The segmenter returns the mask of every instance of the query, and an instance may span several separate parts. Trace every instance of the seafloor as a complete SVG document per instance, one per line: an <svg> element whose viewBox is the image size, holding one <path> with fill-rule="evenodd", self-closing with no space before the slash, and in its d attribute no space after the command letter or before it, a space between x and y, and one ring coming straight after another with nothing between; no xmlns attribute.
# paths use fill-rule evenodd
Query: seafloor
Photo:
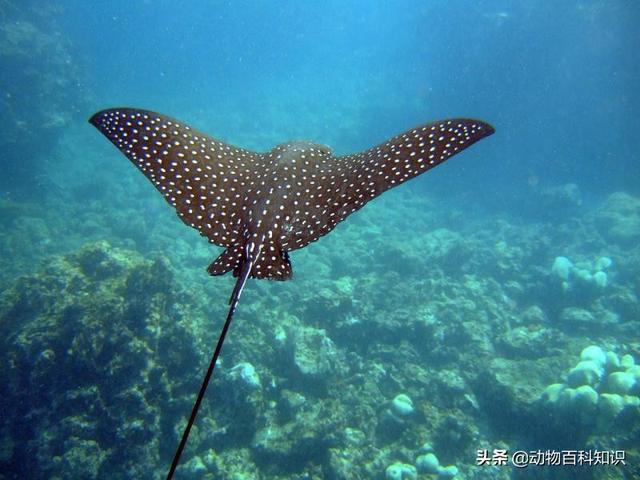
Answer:
<svg viewBox="0 0 640 480"><path fill-rule="evenodd" d="M584 205L575 184L553 189L531 187L527 224L505 214L481 214L447 205L443 198L430 198L409 187L388 193L339 226L334 233L292 256L295 278L289 282L252 281L246 290L179 472L182 479L325 479L448 478L456 471L459 479L522 478L637 478L640 455L639 366L640 361L638 283L640 267L640 199L618 191L596 205ZM208 278L205 269L216 250L183 226L158 197L140 215L140 204L157 194L141 181L133 203L124 186L115 185L107 201L100 190L85 193L82 203L51 195L46 205L0 199L0 343L1 478L160 478L166 470L225 314L232 278ZM588 468L476 466L477 449L626 450L626 466Z"/></svg>

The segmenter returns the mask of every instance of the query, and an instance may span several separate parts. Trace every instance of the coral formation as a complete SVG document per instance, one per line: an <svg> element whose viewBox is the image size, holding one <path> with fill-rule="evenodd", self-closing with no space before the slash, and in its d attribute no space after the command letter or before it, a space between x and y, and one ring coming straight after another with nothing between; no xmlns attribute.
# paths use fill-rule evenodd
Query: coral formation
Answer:
<svg viewBox="0 0 640 480"><path fill-rule="evenodd" d="M592 345L582 349L579 363L568 372L566 384L558 383L547 386L541 397L542 403L552 409L556 422L570 425L583 435L591 432L606 433L625 415L627 432L640 427L640 412L637 408L640 403L640 378L634 368L634 360L632 356L626 355L625 363L627 367L623 366L615 353L611 351L606 352L598 346Z"/></svg>
<svg viewBox="0 0 640 480"><path fill-rule="evenodd" d="M401 417L405 417L410 415L414 412L415 408L412 401L410 397L404 394L399 394L394 397L391 405L391 409L394 414Z"/></svg>
<svg viewBox="0 0 640 480"><path fill-rule="evenodd" d="M396 462L386 468L385 473L385 478L388 480L417 480L417 473L416 468L412 465Z"/></svg>
<svg viewBox="0 0 640 480"><path fill-rule="evenodd" d="M247 362L241 362L229 370L228 374L231 378L235 380L239 380L248 387L253 389L257 388L261 388L261 384L260 379L254 367L251 363Z"/></svg>
<svg viewBox="0 0 640 480"><path fill-rule="evenodd" d="M561 282L562 287L565 291L574 288L587 288L591 286L602 288L606 287L608 283L608 276L606 271L612 266L612 260L608 257L601 257L596 260L592 266L588 264L575 265L566 257L560 256L555 258L551 271Z"/></svg>
<svg viewBox="0 0 640 480"><path fill-rule="evenodd" d="M68 477L68 471L83 479L125 475L142 478L159 468L161 452L173 443L174 434L169 433L176 419L172 403L184 401L198 383L194 376L182 374L199 362L186 320L180 316L177 293L171 286L172 271L164 260L144 261L137 254L116 249L104 242L90 245L65 258L52 261L42 273L22 278L1 298L0 325L2 336L1 363L12 367L1 371L1 409L8 418L29 418L28 423L15 422L4 426L16 441L10 455L14 473L23 477ZM177 343L188 347L176 350Z"/></svg>
<svg viewBox="0 0 640 480"><path fill-rule="evenodd" d="M640 241L640 199L625 192L616 192L611 194L594 215L596 224L603 236L610 242L626 246L636 246Z"/></svg>

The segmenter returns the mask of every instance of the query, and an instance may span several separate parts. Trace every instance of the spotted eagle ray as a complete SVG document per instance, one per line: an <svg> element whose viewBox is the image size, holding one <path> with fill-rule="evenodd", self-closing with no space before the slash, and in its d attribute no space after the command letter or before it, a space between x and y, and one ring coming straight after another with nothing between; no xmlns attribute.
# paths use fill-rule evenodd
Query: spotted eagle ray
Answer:
<svg viewBox="0 0 640 480"><path fill-rule="evenodd" d="M152 183L177 212L184 223L196 229L212 243L226 248L208 268L209 275L221 275L231 271L237 279L229 301L228 314L166 479L173 477L210 380L244 286L249 278L287 280L293 276L288 252L304 247L330 232L338 223L384 192L442 163L479 140L494 133L494 127L482 121L463 118L444 120L422 125L392 138L380 145L359 153L337 157L326 146L306 141L297 141L281 144L266 153L257 153L224 143L169 117L143 109L118 108L99 111L88 120L119 149Z"/></svg>

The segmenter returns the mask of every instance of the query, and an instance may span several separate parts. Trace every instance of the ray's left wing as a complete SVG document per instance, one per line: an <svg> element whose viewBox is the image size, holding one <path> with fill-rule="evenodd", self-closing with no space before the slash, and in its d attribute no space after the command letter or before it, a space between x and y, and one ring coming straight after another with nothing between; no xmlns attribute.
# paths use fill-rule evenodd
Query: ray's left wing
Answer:
<svg viewBox="0 0 640 480"><path fill-rule="evenodd" d="M478 141L494 133L494 128L485 122L471 119L448 119L420 126L392 138L383 144L360 153L337 158L336 161L342 182L332 193L333 206L337 210L333 216L331 228L340 221L363 206L369 201L386 191L437 166Z"/></svg>

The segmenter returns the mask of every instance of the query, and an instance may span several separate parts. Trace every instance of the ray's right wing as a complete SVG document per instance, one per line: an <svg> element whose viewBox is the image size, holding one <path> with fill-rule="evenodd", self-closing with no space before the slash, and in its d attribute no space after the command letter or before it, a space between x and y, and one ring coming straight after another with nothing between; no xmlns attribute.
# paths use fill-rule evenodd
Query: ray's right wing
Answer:
<svg viewBox="0 0 640 480"><path fill-rule="evenodd" d="M242 243L242 224L241 211L250 183L250 174L263 159L260 154L235 147L216 140L173 119L151 111L128 108L115 108L101 111L92 116L89 122L108 138L155 186L169 203L174 206L183 222L196 229L216 245L228 247Z"/></svg>

